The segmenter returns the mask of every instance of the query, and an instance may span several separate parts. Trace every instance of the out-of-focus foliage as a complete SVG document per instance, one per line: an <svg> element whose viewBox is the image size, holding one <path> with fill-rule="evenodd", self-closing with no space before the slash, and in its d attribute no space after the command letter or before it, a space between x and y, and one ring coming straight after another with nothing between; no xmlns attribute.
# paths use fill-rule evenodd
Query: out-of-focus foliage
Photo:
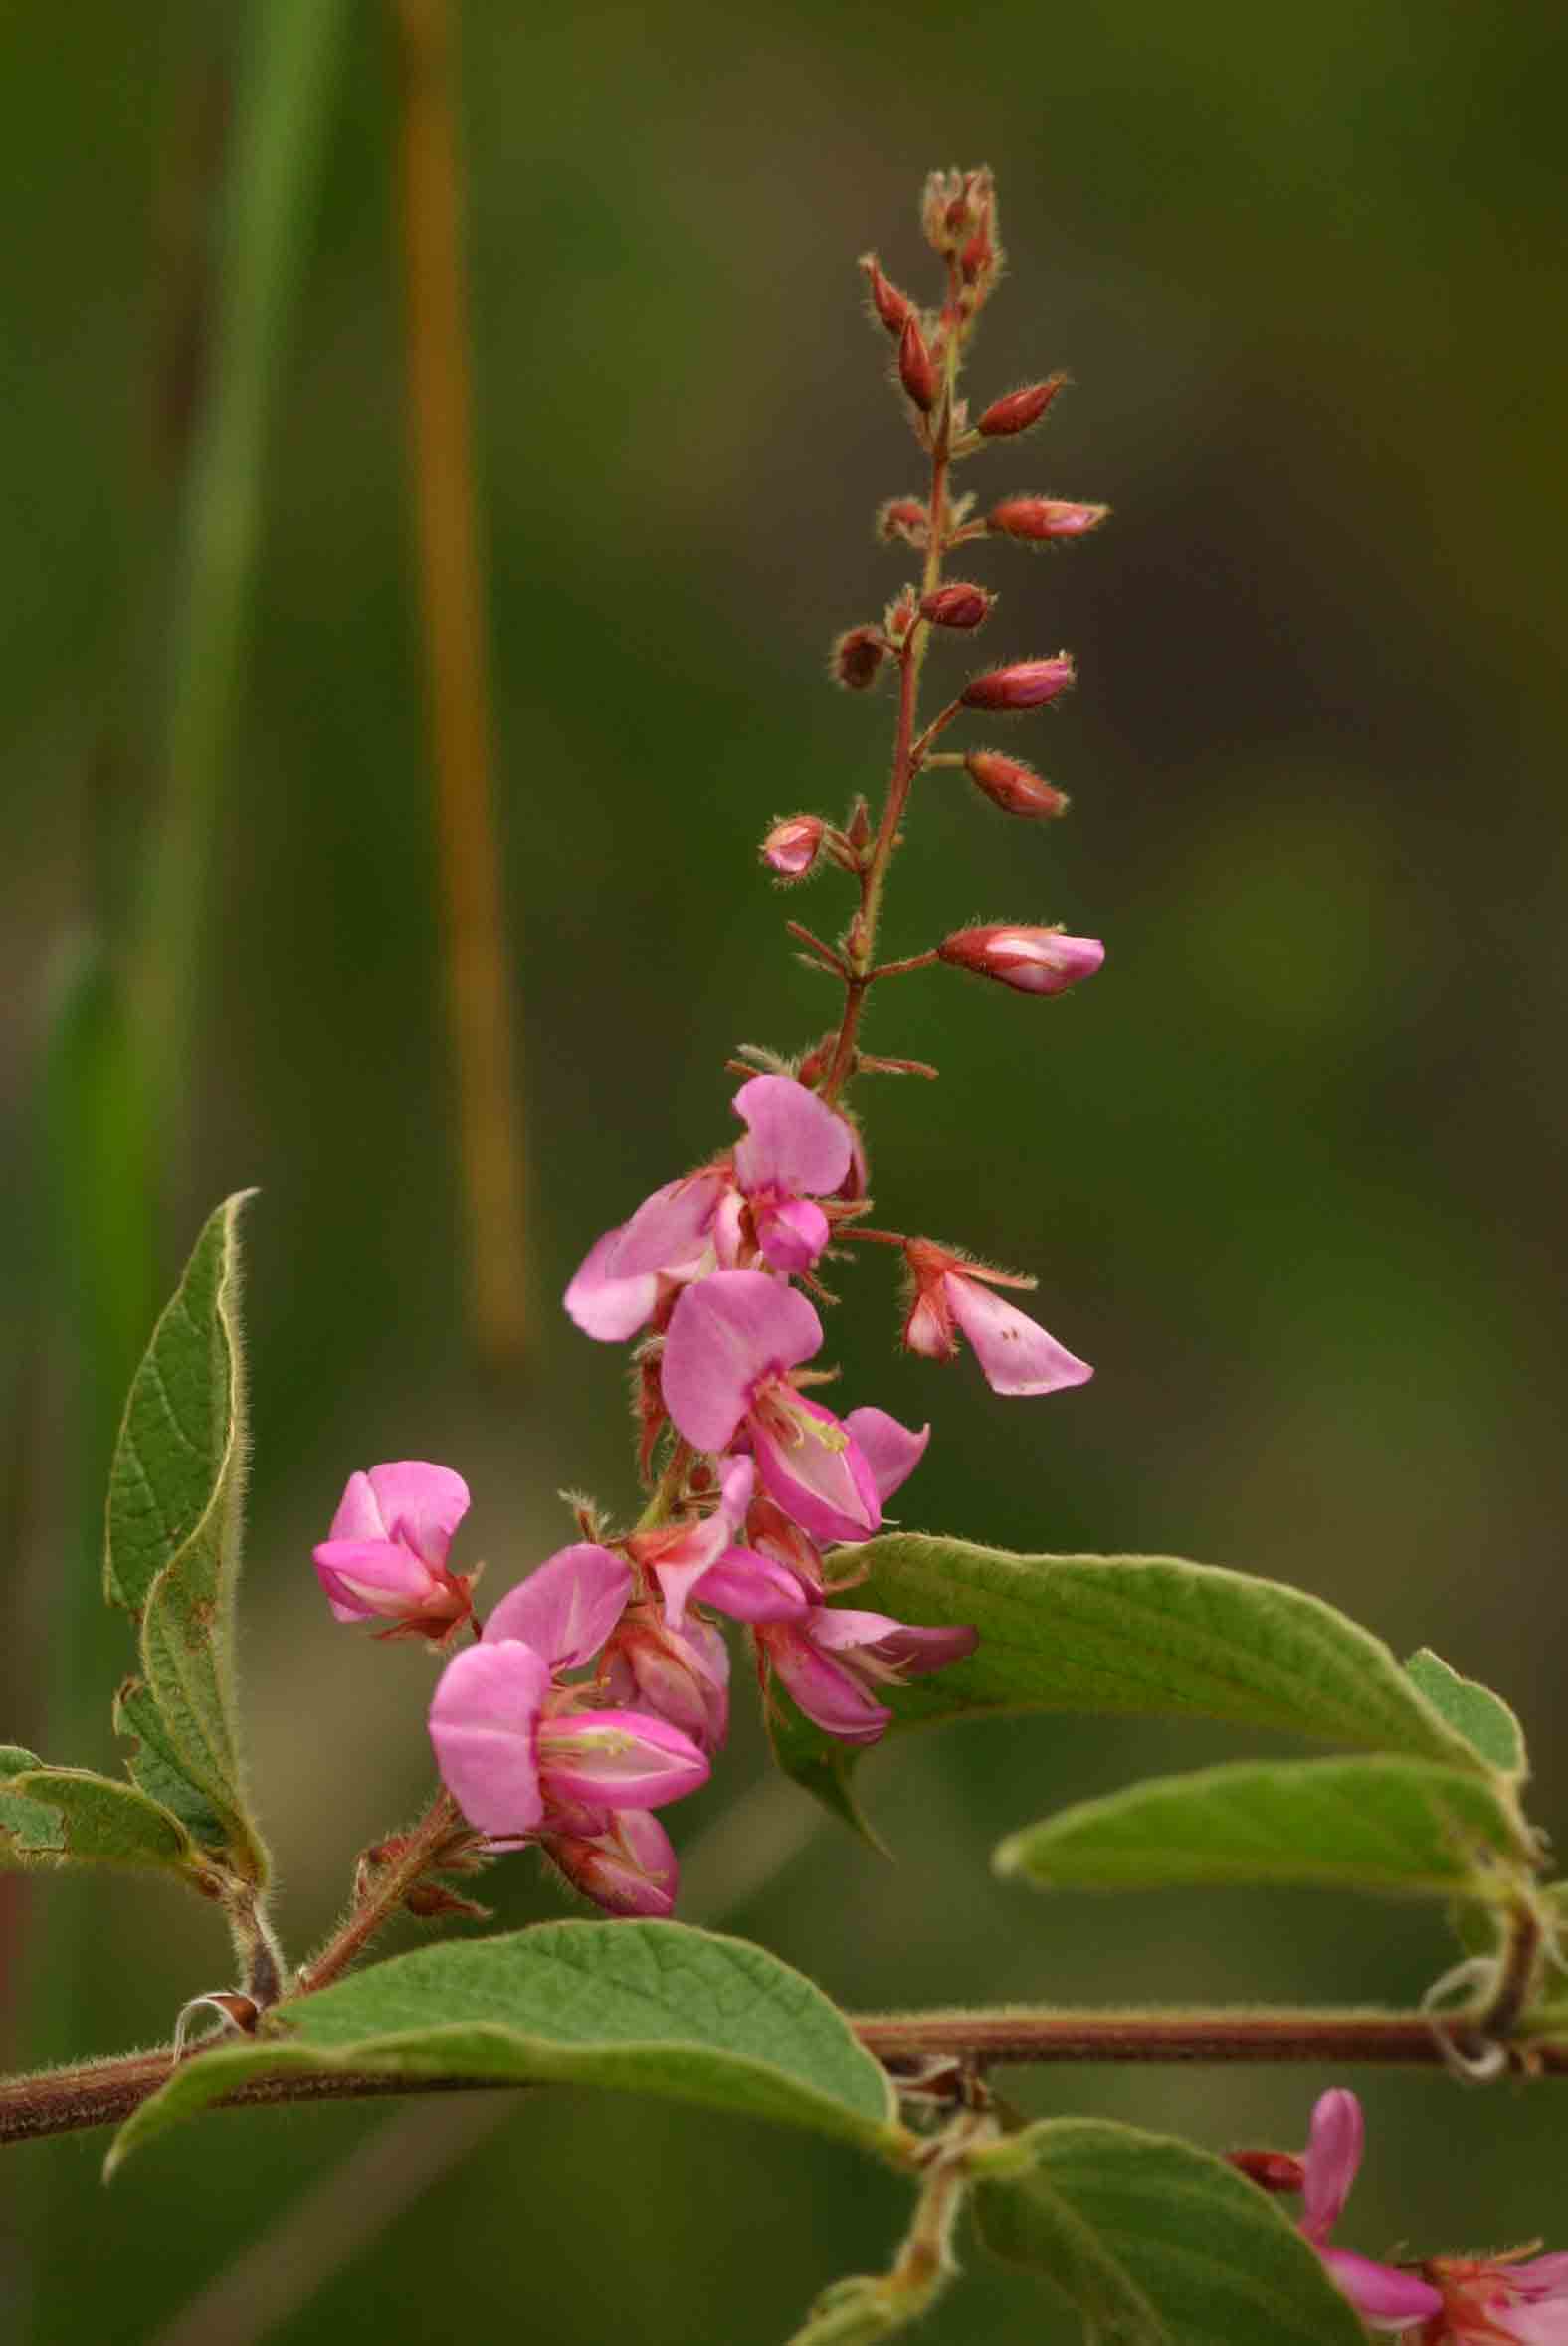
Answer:
<svg viewBox="0 0 1568 2346"><path fill-rule="evenodd" d="M873 1048L913 1052L944 1070L868 1096L880 1214L1039 1273L1043 1317L1097 1365L1084 1390L1035 1404L899 1358L880 1262L839 1280L845 1396L936 1425L901 1520L1031 1551L1165 1549L1278 1576L1342 1602L1398 1650L1430 1644L1518 1709L1531 1737L1537 1813L1550 1823L1568 1760L1557 1695L1562 146L1548 12L1335 1L1294 16L1128 0L1103 10L471 10L466 13L480 401L509 882L526 1041L537 1352L515 1389L484 1386L469 1366L404 482L390 110L383 25L358 14L267 489L263 572L203 973L191 1140L173 1169L182 1254L217 1196L251 1182L254 1518L241 1654L260 1803L294 1951L327 1926L356 1850L413 1809L428 1778L419 1655L356 1645L327 1622L307 1564L345 1473L388 1456L449 1459L475 1491L469 1559L500 1588L562 1538L561 1483L631 1497L620 1368L558 1318L554 1298L592 1237L730 1130L721 1061L743 1039L793 1047L825 1023L833 997L782 949L782 912L752 861L770 817L878 782L888 712L831 694L821 657L832 634L875 614L905 574L870 543L873 508L913 484L914 456L859 314L855 254L875 242L905 283L921 270L913 195L932 163L996 167L1014 269L980 339L975 387L997 393L1053 365L1077 384L1028 449L986 460L996 489L1105 498L1116 509L1095 541L1032 565L988 560L998 653L1074 648L1082 685L1009 740L1074 795L1067 823L1012 831L952 773L915 810L890 898L889 950L917 951L961 919L1059 919L1110 949L1093 985L1060 1004L913 977L877 1004ZM30 1182L37 1017L59 941L112 910L155 782L181 402L198 394L216 19L82 0L67 40L47 11L18 10L1 31L0 789L6 794L3 1274L20 1295L45 1240ZM896 1868L828 1826L768 1890L725 1918L855 2005L970 1997L1411 1996L1449 1959L1437 1919L1285 1893L1040 1900L992 1880L987 1852L1004 1833L1143 1771L1203 1765L1236 1743L1196 1726L999 1719L876 1759L873 1803ZM904 2194L845 2153L671 2111L536 2095L275 2334L285 2344L525 2322L573 2346L781 2335L833 2275L891 2246ZM381 2119L373 2111L216 2116L132 2166L105 2200L99 2142L10 2154L54 2211L34 2230L43 2335L138 2343ZM1420 2076L1368 2090L1374 2144L1351 2245L1452 2248L1560 2229L1549 2089L1502 2106ZM74 1383L49 1311L6 1314L8 1621L0 1735L49 1754L39 1701L53 1582L95 1571L66 1464ZM223 1976L213 1920L157 1886L49 1879L87 1943L92 2047L166 2035L179 2004ZM1215 2144L1296 2140L1329 2078L1050 2072L1018 2088L1032 2108L1123 2119ZM1019 2334L1013 2284L982 2281L937 2310L932 2346ZM514 1858L495 1877L505 1920L558 1909ZM829 929L831 877L789 905Z"/></svg>

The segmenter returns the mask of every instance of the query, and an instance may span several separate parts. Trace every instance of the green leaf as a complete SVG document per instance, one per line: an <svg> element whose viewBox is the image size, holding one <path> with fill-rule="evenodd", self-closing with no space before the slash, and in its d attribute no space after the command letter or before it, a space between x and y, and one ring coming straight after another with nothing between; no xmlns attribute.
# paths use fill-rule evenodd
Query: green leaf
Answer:
<svg viewBox="0 0 1568 2346"><path fill-rule="evenodd" d="M1507 1703L1480 1683L1462 1676L1429 1648L1412 1655L1404 1664L1407 1675L1456 1732L1464 1737L1490 1767L1520 1782L1529 1772L1520 1721Z"/></svg>
<svg viewBox="0 0 1568 2346"><path fill-rule="evenodd" d="M1366 2346L1362 2324L1301 2236L1271 2198L1222 2161L1184 2143L1103 2120L1043 2121L1002 2146L1011 2159L1032 2150L1033 2170L1010 2180L981 2181L972 2198L981 2239L996 2255L1044 2279L1077 2307L1088 2338L1103 2346Z"/></svg>
<svg viewBox="0 0 1568 2346"><path fill-rule="evenodd" d="M1017 1555L946 1537L895 1532L841 1553L864 1571L844 1599L922 1626L974 1625L980 1641L972 1656L908 1686L879 1690L895 1715L891 1735L968 1716L1044 1711L1203 1717L1436 1760L1478 1771L1485 1764L1468 1738L1441 1715L1381 1641L1317 1598L1278 1583L1170 1558ZM779 1705L771 1726L780 1767L842 1816L859 1817L848 1783L859 1756Z"/></svg>
<svg viewBox="0 0 1568 2346"><path fill-rule="evenodd" d="M130 1785L84 1770L51 1767L17 1747L0 1747L0 1868L87 1861L183 1873L197 1887L212 1895L215 1885L180 1818Z"/></svg>
<svg viewBox="0 0 1568 2346"><path fill-rule="evenodd" d="M1184 1884L1318 1883L1398 1893L1493 1901L1508 1898L1534 1857L1531 1843L1502 1788L1475 1775L1428 1761L1377 1756L1287 1763L1238 1763L1157 1780L1075 1806L1006 1840L995 1853L995 1869L1046 1887L1128 1889Z"/></svg>
<svg viewBox="0 0 1568 2346"><path fill-rule="evenodd" d="M113 1713L115 1732L133 1742L133 1748L125 1763L129 1774L142 1791L178 1816L195 1841L218 1856L228 1850L232 1827L188 1779L146 1682L132 1678L124 1682L115 1697Z"/></svg>
<svg viewBox="0 0 1568 2346"><path fill-rule="evenodd" d="M237 1224L246 1193L230 1198L208 1221L133 1381L109 1479L105 1590L139 1622L143 1688L130 1696L127 1720L142 1743L131 1772L172 1801L171 1778L183 1779L180 1813L217 1821L233 1868L254 1883L266 1878L266 1856L243 1799L232 1668L233 1617L239 1569L246 1422L238 1306L240 1269Z"/></svg>
<svg viewBox="0 0 1568 2346"><path fill-rule="evenodd" d="M805 1977L750 1943L670 1922L568 1921L475 1942L452 1942L383 1962L316 1994L277 2008L264 2039L191 2059L127 2122L110 2153L109 2170L133 2148L252 2077L368 2071L412 2080L440 2076L499 2083L590 2085L648 2094L801 2127L896 2158L905 2146L889 2082L835 2006Z"/></svg>

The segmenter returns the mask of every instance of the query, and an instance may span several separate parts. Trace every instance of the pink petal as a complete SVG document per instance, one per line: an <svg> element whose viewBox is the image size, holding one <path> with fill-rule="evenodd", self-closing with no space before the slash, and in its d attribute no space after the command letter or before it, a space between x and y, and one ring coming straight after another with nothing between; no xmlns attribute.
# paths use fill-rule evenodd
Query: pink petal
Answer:
<svg viewBox="0 0 1568 2346"><path fill-rule="evenodd" d="M330 1539L397 1540L435 1567L444 1566L452 1535L470 1507L470 1490L461 1476L444 1466L415 1460L384 1464L350 1477L330 1529Z"/></svg>
<svg viewBox="0 0 1568 2346"><path fill-rule="evenodd" d="M702 1603L743 1622L758 1623L798 1618L807 1611L810 1600L798 1577L784 1565L754 1551L736 1547L729 1550L721 1560L702 1575L695 1593Z"/></svg>
<svg viewBox="0 0 1568 2346"><path fill-rule="evenodd" d="M405 1547L385 1540L336 1538L315 1546L313 1559L318 1578L338 1621L351 1622L374 1616L396 1617L416 1610L441 1585L422 1561Z"/></svg>
<svg viewBox="0 0 1568 2346"><path fill-rule="evenodd" d="M716 1271L683 1291L676 1302L661 1365L661 1384L667 1408L680 1433L699 1451L716 1452L725 1448L745 1411L751 1389L761 1376L796 1365L819 1350L824 1335L816 1311L802 1294L761 1271L736 1270Z"/></svg>
<svg viewBox="0 0 1568 2346"><path fill-rule="evenodd" d="M767 1659L801 1711L827 1733L854 1744L866 1746L879 1740L893 1714L874 1701L849 1672L826 1656L803 1630L786 1623L767 1627L759 1634Z"/></svg>
<svg viewBox="0 0 1568 2346"><path fill-rule="evenodd" d="M843 1422L871 1468L880 1500L884 1504L910 1476L927 1449L931 1432L928 1424L915 1435L886 1413L874 1407L863 1407L849 1413Z"/></svg>
<svg viewBox="0 0 1568 2346"><path fill-rule="evenodd" d="M537 1823L544 1809L535 1748L541 1706L549 1683L549 1666L531 1647L516 1641L472 1646L454 1658L438 1681L430 1712L430 1730L442 1778L468 1821L483 1833L512 1837L524 1834Z"/></svg>
<svg viewBox="0 0 1568 2346"><path fill-rule="evenodd" d="M816 1540L858 1542L870 1537L881 1524L881 1507L871 1466L855 1442L830 1410L793 1391L782 1409L771 1408L767 1420L754 1413L748 1419L763 1486L785 1512Z"/></svg>
<svg viewBox="0 0 1568 2346"><path fill-rule="evenodd" d="M666 1185L646 1199L619 1233L607 1267L612 1276L622 1279L652 1272L673 1272L695 1261L705 1251L715 1208L725 1183L725 1174L717 1168L707 1168Z"/></svg>
<svg viewBox="0 0 1568 2346"><path fill-rule="evenodd" d="M1568 2252L1556 2252L1529 2259L1507 2267L1511 2283L1521 2297L1530 2300L1559 2296L1568 2297Z"/></svg>
<svg viewBox="0 0 1568 2346"><path fill-rule="evenodd" d="M987 1287L952 1271L942 1281L953 1315L970 1342L991 1389L1005 1395L1035 1395L1082 1384L1093 1375L1091 1367L1066 1350L1038 1324Z"/></svg>
<svg viewBox="0 0 1568 2346"><path fill-rule="evenodd" d="M768 1187L818 1197L832 1194L843 1183L851 1167L852 1141L846 1122L801 1083L789 1077L761 1075L746 1082L733 1098L734 1111L748 1124L747 1136L737 1145L734 1157L736 1179L746 1192Z"/></svg>
<svg viewBox="0 0 1568 2346"><path fill-rule="evenodd" d="M632 1593L632 1574L624 1560L597 1544L584 1541L557 1552L499 1601L486 1621L485 1641L521 1640L556 1669L581 1667L600 1650L615 1628Z"/></svg>
<svg viewBox="0 0 1568 2346"><path fill-rule="evenodd" d="M823 1611L811 1632L821 1646L831 1651L859 1649L900 1679L931 1673L967 1657L978 1645L978 1631L970 1626L916 1627L878 1614L835 1608ZM854 1625L847 1635L843 1625Z"/></svg>
<svg viewBox="0 0 1568 2346"><path fill-rule="evenodd" d="M592 1839L547 1839L550 1857L577 1888L611 1914L664 1919L674 1911L679 1878L677 1858L660 1821L643 1811L621 1810L608 1821L605 1833Z"/></svg>
<svg viewBox="0 0 1568 2346"><path fill-rule="evenodd" d="M754 1221L759 1246L766 1261L775 1269L794 1273L810 1269L824 1251L831 1235L829 1222L821 1207L807 1199L793 1198L778 1202L759 1203L754 1210Z"/></svg>
<svg viewBox="0 0 1568 2346"><path fill-rule="evenodd" d="M565 1291L564 1302L568 1314L584 1333L600 1341L623 1341L639 1331L653 1314L658 1298L659 1281L656 1273L618 1276L610 1269L622 1228L606 1232L593 1246Z"/></svg>
<svg viewBox="0 0 1568 2346"><path fill-rule="evenodd" d="M721 1747L727 1731L728 1651L722 1636L707 1624L693 1622L683 1633L645 1625L624 1629L613 1650L606 1688L617 1705L647 1711L681 1730L706 1753Z"/></svg>
<svg viewBox="0 0 1568 2346"><path fill-rule="evenodd" d="M1364 2146L1364 2123L1358 2097L1348 2089L1336 2088L1321 2094L1312 2111L1304 2167L1300 2229L1314 2245L1322 2247L1342 2211L1360 2165Z"/></svg>
<svg viewBox="0 0 1568 2346"><path fill-rule="evenodd" d="M709 1777L708 1761L686 1735L655 1716L628 1709L568 1712L542 1722L538 1732L539 1772L547 1794L611 1807L657 1808L696 1790Z"/></svg>
<svg viewBox="0 0 1568 2346"><path fill-rule="evenodd" d="M1371 2261L1352 2252L1330 2248L1319 2250L1323 2263L1365 2322L1376 2328L1400 2331L1430 2319L1444 2308L1441 2294L1417 2275Z"/></svg>
<svg viewBox="0 0 1568 2346"><path fill-rule="evenodd" d="M1518 2346L1568 2346L1568 2301L1561 2297L1532 2301L1517 2301L1509 2305L1505 2312L1493 2312L1492 2317L1499 2335L1514 2339Z"/></svg>
<svg viewBox="0 0 1568 2346"><path fill-rule="evenodd" d="M907 1317L901 1338L907 1351L922 1357L944 1361L955 1358L957 1347L949 1310L939 1298L939 1289L933 1290L922 1289Z"/></svg>

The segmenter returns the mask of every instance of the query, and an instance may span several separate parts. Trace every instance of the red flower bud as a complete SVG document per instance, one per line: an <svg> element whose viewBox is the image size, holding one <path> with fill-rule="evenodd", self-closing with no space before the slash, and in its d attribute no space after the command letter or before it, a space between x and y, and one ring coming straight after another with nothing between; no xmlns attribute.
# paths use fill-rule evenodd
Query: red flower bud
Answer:
<svg viewBox="0 0 1568 2346"><path fill-rule="evenodd" d="M1042 381L1004 396L993 403L978 418L976 428L983 437L1008 437L1024 432L1040 420L1066 381L1066 377L1059 372Z"/></svg>
<svg viewBox="0 0 1568 2346"><path fill-rule="evenodd" d="M1305 2183L1304 2161L1296 2155L1269 2150L1240 2150L1224 2154L1228 2163L1268 2192L1277 2194L1300 2193Z"/></svg>
<svg viewBox="0 0 1568 2346"><path fill-rule="evenodd" d="M935 404L937 389L936 371L916 318L912 313L906 317L901 330L897 361L899 378L906 393L915 406L923 412L929 412Z"/></svg>
<svg viewBox="0 0 1568 2346"><path fill-rule="evenodd" d="M811 870L817 859L825 829L824 821L816 815L800 814L776 823L766 836L759 851L762 859L780 878L788 880L803 878Z"/></svg>
<svg viewBox="0 0 1568 2346"><path fill-rule="evenodd" d="M920 615L935 625L964 630L976 628L987 618L995 599L991 592L976 584L951 582L924 596L919 606Z"/></svg>
<svg viewBox="0 0 1568 2346"><path fill-rule="evenodd" d="M996 259L987 224L983 221L964 247L960 257L960 269L966 284L978 285L993 272Z"/></svg>
<svg viewBox="0 0 1568 2346"><path fill-rule="evenodd" d="M1031 708L1050 700L1074 683L1076 674L1072 656L1062 653L1052 658L1019 663L972 678L960 698L966 707L996 711L1015 711Z"/></svg>
<svg viewBox="0 0 1568 2346"><path fill-rule="evenodd" d="M926 507L914 498L894 498L883 503L877 516L877 535L888 543L901 539L916 547L924 547L928 538L928 516Z"/></svg>
<svg viewBox="0 0 1568 2346"><path fill-rule="evenodd" d="M836 639L832 649L830 668L835 681L847 690L866 690L874 684L888 649L887 641L879 629L864 626L845 632Z"/></svg>
<svg viewBox="0 0 1568 2346"><path fill-rule="evenodd" d="M986 517L987 529L1023 541L1038 542L1086 534L1106 516L1109 507L1038 497L1024 496L1001 500Z"/></svg>
<svg viewBox="0 0 1568 2346"><path fill-rule="evenodd" d="M869 254L862 257L859 266L866 272L871 299L879 319L890 334L900 336L907 319L913 315L913 304L882 273L875 255Z"/></svg>
<svg viewBox="0 0 1568 2346"><path fill-rule="evenodd" d="M974 750L965 755L964 766L971 779L993 803L1009 814L1024 817L1058 817L1065 813L1070 802L1067 795L1039 777L1030 767L993 750Z"/></svg>
<svg viewBox="0 0 1568 2346"><path fill-rule="evenodd" d="M1067 936L1057 929L996 924L953 932L937 948L939 959L1030 994L1051 995L1063 992L1101 967L1105 951L1099 940Z"/></svg>

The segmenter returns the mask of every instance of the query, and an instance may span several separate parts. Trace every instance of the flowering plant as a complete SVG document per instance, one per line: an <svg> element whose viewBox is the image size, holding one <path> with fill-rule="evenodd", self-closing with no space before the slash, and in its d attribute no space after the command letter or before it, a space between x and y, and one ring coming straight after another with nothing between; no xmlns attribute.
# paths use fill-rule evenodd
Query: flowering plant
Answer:
<svg viewBox="0 0 1568 2346"><path fill-rule="evenodd" d="M926 482L881 507L882 541L918 556L918 575L833 644L832 675L850 692L892 684L894 739L883 800L775 818L760 853L776 882L848 881L849 915L832 940L791 919L802 958L841 990L836 1020L795 1055L739 1047L734 1135L670 1179L588 1247L564 1302L583 1338L630 1348L639 1512L575 1501L574 1536L478 1612L478 1571L453 1568L472 1494L453 1466L403 1459L352 1472L313 1560L332 1617L437 1657L427 1722L440 1786L423 1818L363 1853L340 1927L300 1963L280 1948L242 1758L231 1647L245 1423L238 1303L240 1199L212 1215L130 1392L108 1495L107 1592L134 1620L140 1667L115 1700L134 1751L118 1778L0 1749L0 1857L13 1864L108 1863L165 1873L216 1904L232 1929L238 1976L188 2002L165 2049L0 2087L0 2135L15 2139L118 2121L109 2162L209 2104L509 2083L592 2083L817 2131L890 2165L914 2186L912 2227L888 2269L830 2290L797 2335L814 2346L884 2337L918 2316L954 2278L957 2216L971 2207L984 2245L1068 2294L1091 2336L1348 2341L1372 2327L1447 2340L1568 2341L1568 2256L1371 2258L1332 2242L1361 2153L1360 2105L1338 2087L1318 2101L1306 2153L1210 2153L1126 2126L1062 2117L1028 2125L994 2085L1007 2063L1091 2058L1415 2059L1477 2078L1568 2069L1554 1886L1522 1805L1524 1742L1508 1706L1426 1652L1401 1664L1380 1641L1307 1593L1176 1559L1010 1554L891 1522L931 1438L866 1400L841 1411L824 1398L834 1286L890 1250L905 1273L901 1344L935 1365L969 1350L993 1394L1036 1399L1082 1386L1090 1366L1008 1297L1034 1280L975 1261L958 1241L875 1224L865 1079L936 1071L868 1046L868 1005L896 977L950 968L1033 998L1062 996L1099 971L1103 946L1044 924L972 922L905 958L881 957L888 880L921 793L961 771L991 808L1025 823L1061 818L1066 794L1004 748L948 744L961 724L1044 709L1076 681L1069 654L1020 653L950 682L934 714L921 709L924 673L992 619L994 592L946 567L984 546L1074 543L1099 527L1105 507L1037 493L958 494L956 473L1046 421L1065 378L1050 374L972 410L959 386L1003 262L990 175L961 170L927 183L921 225L941 271L936 302L921 308L867 256L867 295ZM734 1639L744 1637L783 1774L855 1828L858 1757L923 1723L1035 1709L1187 1716L1289 1730L1342 1748L1325 1759L1231 1762L1082 1803L1011 1834L994 1857L1004 1877L1051 1888L1317 1881L1445 1901L1460 1916L1468 1955L1417 2011L1079 2012L1050 2008L855 2018L763 1948L686 1923L668 1813L723 1768ZM456 1883L531 1849L596 1913L361 1961L396 1914L464 1926L490 1918ZM1274 2200L1301 2193L1299 2226Z"/></svg>

